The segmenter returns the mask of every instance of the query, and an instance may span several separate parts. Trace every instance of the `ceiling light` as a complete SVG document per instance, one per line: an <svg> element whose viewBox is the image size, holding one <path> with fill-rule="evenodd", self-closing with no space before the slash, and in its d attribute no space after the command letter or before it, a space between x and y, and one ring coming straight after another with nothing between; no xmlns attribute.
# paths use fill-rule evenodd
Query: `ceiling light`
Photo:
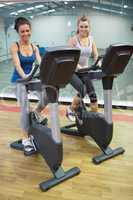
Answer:
<svg viewBox="0 0 133 200"><path fill-rule="evenodd" d="M10 13L10 15L18 15L18 13L17 12L14 12Z"/></svg>
<svg viewBox="0 0 133 200"><path fill-rule="evenodd" d="M4 7L5 5L4 4L0 4L0 7Z"/></svg>
<svg viewBox="0 0 133 200"><path fill-rule="evenodd" d="M6 4L7 5L11 5L15 3L13 2L9 2L4 4Z"/></svg>
<svg viewBox="0 0 133 200"><path fill-rule="evenodd" d="M75 6L72 6L73 9L75 9Z"/></svg>
<svg viewBox="0 0 133 200"><path fill-rule="evenodd" d="M49 12L48 11L44 11L42 12L37 14L37 16L44 15L44 14L48 14Z"/></svg>
<svg viewBox="0 0 133 200"><path fill-rule="evenodd" d="M57 11L54 9L50 9L52 10L48 10L48 14L49 13Z"/></svg>
<svg viewBox="0 0 133 200"><path fill-rule="evenodd" d="M103 8L95 6L91 7L93 8L101 11L113 12L111 13L122 14L126 14L121 11L120 12L112 9Z"/></svg>
<svg viewBox="0 0 133 200"><path fill-rule="evenodd" d="M39 5L35 6L35 8L41 8L45 6L43 5Z"/></svg>
<svg viewBox="0 0 133 200"><path fill-rule="evenodd" d="M19 10L16 12L21 13L22 13L26 11L27 10L21 9L23 10Z"/></svg>
<svg viewBox="0 0 133 200"><path fill-rule="evenodd" d="M66 1L63 3L66 5L69 3Z"/></svg>
<svg viewBox="0 0 133 200"><path fill-rule="evenodd" d="M129 5L124 5L124 8L127 8L128 6Z"/></svg>
<svg viewBox="0 0 133 200"><path fill-rule="evenodd" d="M25 9L28 11L33 10L36 8L32 7L30 7Z"/></svg>
<svg viewBox="0 0 133 200"><path fill-rule="evenodd" d="M57 11L55 9L51 9L51 10L44 11L40 13L37 14L37 16L43 15L46 14L51 13Z"/></svg>

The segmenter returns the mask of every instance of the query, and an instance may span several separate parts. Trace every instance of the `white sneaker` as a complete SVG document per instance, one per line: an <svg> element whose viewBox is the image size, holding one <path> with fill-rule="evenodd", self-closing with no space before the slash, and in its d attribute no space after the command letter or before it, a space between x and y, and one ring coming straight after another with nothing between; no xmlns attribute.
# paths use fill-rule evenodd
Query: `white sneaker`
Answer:
<svg viewBox="0 0 133 200"><path fill-rule="evenodd" d="M28 146L32 145L30 139L31 138L26 138L22 140L22 144L25 146L27 146L30 145Z"/></svg>
<svg viewBox="0 0 133 200"><path fill-rule="evenodd" d="M30 138L25 138L27 139L23 139L22 142L22 143L24 147L24 155L29 156L35 153L36 151L36 150L30 140Z"/></svg>
<svg viewBox="0 0 133 200"><path fill-rule="evenodd" d="M75 112L71 110L71 107L69 105L66 109L66 116L70 121L75 122L76 118L75 116Z"/></svg>

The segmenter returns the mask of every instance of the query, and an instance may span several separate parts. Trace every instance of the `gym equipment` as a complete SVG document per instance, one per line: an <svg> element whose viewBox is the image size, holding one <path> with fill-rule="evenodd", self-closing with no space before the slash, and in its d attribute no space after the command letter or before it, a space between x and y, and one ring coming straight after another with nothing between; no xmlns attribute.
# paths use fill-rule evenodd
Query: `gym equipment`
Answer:
<svg viewBox="0 0 133 200"><path fill-rule="evenodd" d="M88 112L85 107L84 103L82 101L82 104L78 109L75 115L76 119L76 123L65 126L61 128L61 132L69 135L80 136L82 137L88 135L92 137L103 153L94 157L93 158L92 160L94 164L99 164L104 161L120 154L123 154L125 150L121 147L119 147L113 150L108 146L111 142L113 135L112 109L112 93L113 81L118 75L123 73L126 66L133 52L133 47L132 45L120 44L113 44L115 45L110 45L106 52L104 56L100 57L92 67L85 69L80 70L79 73L88 73L92 79L102 79L103 88L104 92L104 114L100 113ZM101 69L98 67L97 69L97 64L100 59L102 59L102 62Z"/></svg>
<svg viewBox="0 0 133 200"><path fill-rule="evenodd" d="M51 113L50 111L51 119L51 128L48 128L47 124L42 124L37 121L35 117L34 112L29 113L30 118L30 122L29 135L31 138L34 145L37 150L43 157L47 163L54 176L54 178L44 182L40 183L40 188L43 192L58 184L70 178L79 174L80 170L77 166L65 172L61 166L63 158L63 146L58 123L58 102L59 88L64 87L70 80L76 68L79 58L80 50L76 48L64 47L55 47L53 48L47 48L44 56L41 63L40 68L40 80L36 80L32 79L38 67L37 65L35 70L34 68L27 80L22 80L23 84L25 84L28 90L42 90L40 91L46 90L49 101L51 105ZM22 140L17 141L12 143L11 147L19 150L23 150Z"/></svg>

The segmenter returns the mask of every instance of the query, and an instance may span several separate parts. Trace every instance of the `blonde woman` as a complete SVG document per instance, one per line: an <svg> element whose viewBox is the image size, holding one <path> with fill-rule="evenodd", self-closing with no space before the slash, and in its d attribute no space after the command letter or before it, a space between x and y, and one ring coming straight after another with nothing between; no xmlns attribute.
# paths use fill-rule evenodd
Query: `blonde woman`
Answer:
<svg viewBox="0 0 133 200"><path fill-rule="evenodd" d="M88 74L88 73L83 74L78 73L78 70L84 68L88 67L88 61L90 56L93 55L94 61L98 58L98 53L97 49L96 44L91 34L90 30L90 22L88 18L89 17L83 16L81 17L79 17L77 23L77 30L76 35L70 38L68 44L72 47L77 47L79 48L81 52L79 60L76 71L72 77L71 81L71 85L78 91L81 97L85 96L84 95L84 84L86 87L86 91L90 99L90 107L93 112L97 112L98 109L97 98L95 91L95 90ZM72 121L76 120L75 119L73 111L76 109L79 104L81 100L79 96L75 96L73 99L71 106L67 108L67 114L68 118Z"/></svg>

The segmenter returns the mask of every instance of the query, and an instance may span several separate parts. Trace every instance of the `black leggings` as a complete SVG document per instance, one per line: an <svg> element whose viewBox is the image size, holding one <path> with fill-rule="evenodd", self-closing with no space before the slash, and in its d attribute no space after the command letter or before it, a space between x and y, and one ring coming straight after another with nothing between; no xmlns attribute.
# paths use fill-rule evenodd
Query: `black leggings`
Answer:
<svg viewBox="0 0 133 200"><path fill-rule="evenodd" d="M85 94L87 93L90 99L91 104L92 103L97 102L97 98L93 84L88 73L79 73L75 72L73 75L71 80L70 83L79 93L82 99L83 97L84 99Z"/></svg>

